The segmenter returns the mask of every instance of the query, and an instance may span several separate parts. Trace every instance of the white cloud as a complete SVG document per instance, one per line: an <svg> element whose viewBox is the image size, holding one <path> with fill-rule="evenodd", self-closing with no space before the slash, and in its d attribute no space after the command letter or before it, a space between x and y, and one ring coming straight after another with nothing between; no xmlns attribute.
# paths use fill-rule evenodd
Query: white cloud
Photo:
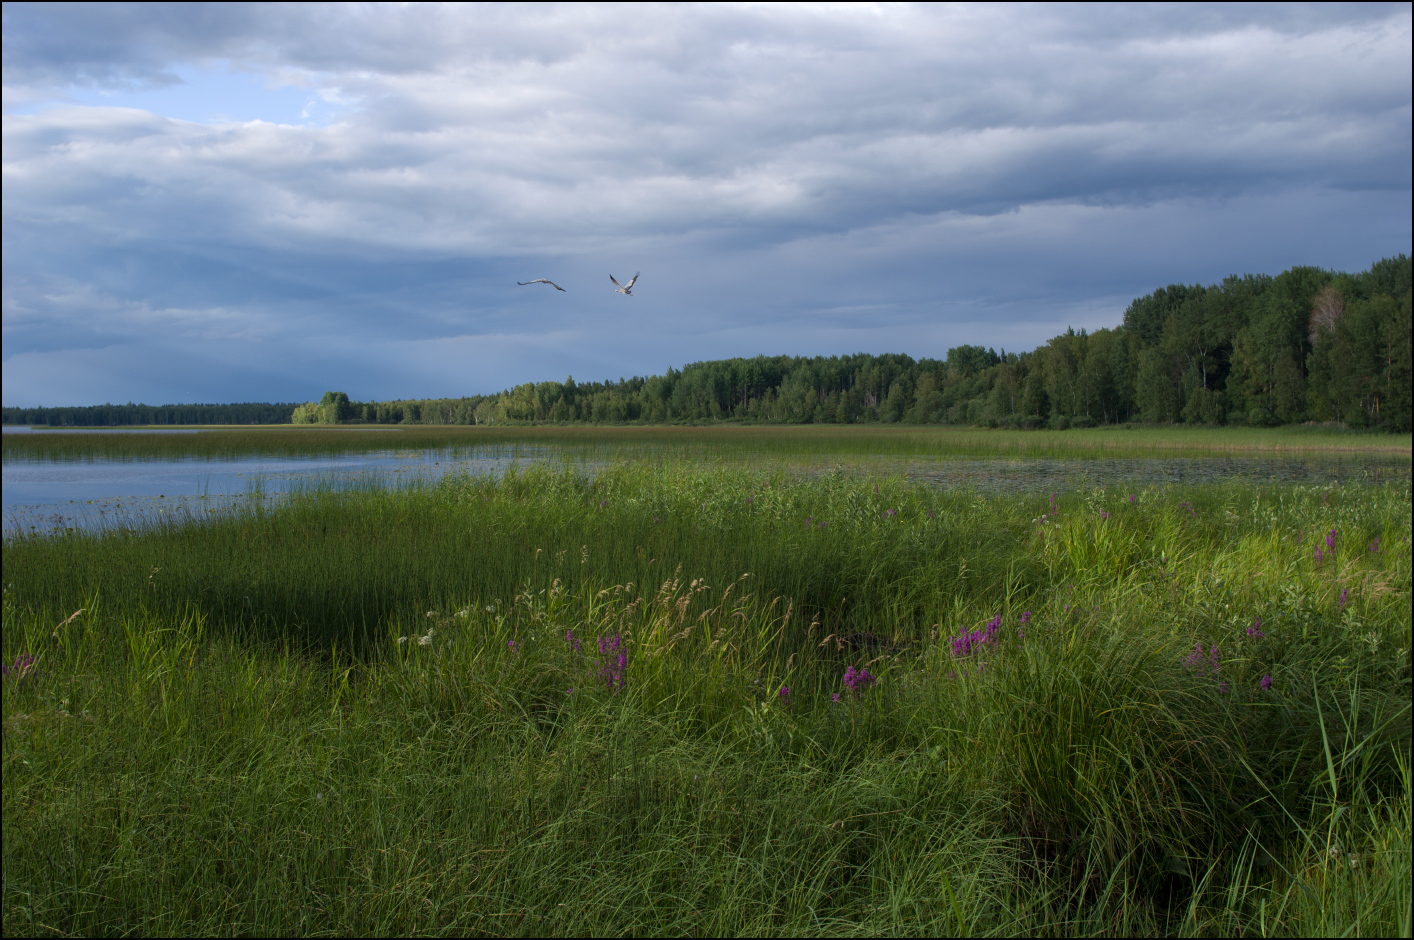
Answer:
<svg viewBox="0 0 1414 940"><path fill-rule="evenodd" d="M924 354L983 323L1021 346L1041 341L1104 299L1262 265L1273 272L1295 263L1361 266L1409 246L1411 17L1407 4L1344 8L885 6L501 7L274 5L48 7L6 3L4 157L6 397L27 393L10 378L12 356L74 340L120 345L158 329L201 354L224 340L316 348L331 329L350 341L326 366L360 373L357 343L399 341L400 356L466 335L537 338L520 362L539 379L599 363L612 374L660 370L669 361L836 341ZM663 307L653 323L631 324L603 274L640 267ZM505 291L516 280L547 275L574 281L562 305ZM879 312L844 332L800 335L802 316L844 317L844 310ZM652 338L587 352L597 335L641 328ZM447 386L458 377L430 365L407 380ZM576 330L522 330L530 311ZM205 100L241 120L208 120Z"/></svg>

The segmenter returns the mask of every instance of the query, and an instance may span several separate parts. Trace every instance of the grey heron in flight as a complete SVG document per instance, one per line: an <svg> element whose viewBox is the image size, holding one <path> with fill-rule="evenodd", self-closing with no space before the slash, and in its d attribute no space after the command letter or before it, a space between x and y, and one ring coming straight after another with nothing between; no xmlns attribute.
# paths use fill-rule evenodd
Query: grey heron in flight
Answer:
<svg viewBox="0 0 1414 940"><path fill-rule="evenodd" d="M548 284L558 290L564 292L565 290L546 278L541 278L526 282L516 282L521 286L526 286L532 284L543 283Z"/></svg>
<svg viewBox="0 0 1414 940"><path fill-rule="evenodd" d="M619 285L619 283L610 273L610 280L615 286L614 292L624 293L627 296L631 296L631 291L640 274L636 273L633 278L628 281L627 285Z"/></svg>

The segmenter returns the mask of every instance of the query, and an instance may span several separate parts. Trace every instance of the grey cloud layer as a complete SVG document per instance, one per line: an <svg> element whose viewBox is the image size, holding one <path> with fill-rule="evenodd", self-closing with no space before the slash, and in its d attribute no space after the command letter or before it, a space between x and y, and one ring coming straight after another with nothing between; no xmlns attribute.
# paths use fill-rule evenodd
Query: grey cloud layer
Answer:
<svg viewBox="0 0 1414 940"><path fill-rule="evenodd" d="M1036 342L1055 331L1048 319L1148 283L1150 247L1114 239L1140 213L1152 220L1188 217L1190 204L1209 206L1215 228L1250 230L1254 208L1328 230L1300 243L1286 231L1254 234L1286 252L1307 245L1307 254L1275 263L1364 264L1409 244L1411 15L1408 5L1148 7L743 7L192 5L6 5L4 63L7 104L55 99L75 85L137 89L176 81L176 64L223 62L275 82L301 81L351 108L332 125L192 124L130 109L53 106L5 115L5 401L10 402L10 356L63 349L54 334L91 349L136 338L155 325L196 345L220 336L314 348L323 332L405 342L525 334L526 297L503 293L508 276L566 271L602 282L606 263L658 264L660 297L674 304L650 364L606 348L594 360L615 373L656 370L715 330L734 344L722 354L777 351L792 322L862 305L896 323L964 322L980 306L1031 301ZM627 328L634 314L578 293L572 315L540 312L579 337ZM1037 238L1007 215L1113 255L1094 267L1091 286L1070 286L1075 252ZM1320 257L1352 215L1386 206L1352 259ZM1191 279L1212 260L1175 258L1165 280ZM873 266L897 273L863 290L843 277ZM565 372L542 347L545 369L538 379ZM1305 206L1277 213L1281 199Z"/></svg>

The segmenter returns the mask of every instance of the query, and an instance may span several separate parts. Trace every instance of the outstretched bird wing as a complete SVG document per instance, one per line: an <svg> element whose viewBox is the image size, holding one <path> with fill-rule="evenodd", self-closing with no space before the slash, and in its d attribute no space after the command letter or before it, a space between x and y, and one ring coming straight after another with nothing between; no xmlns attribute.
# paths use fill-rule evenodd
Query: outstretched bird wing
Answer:
<svg viewBox="0 0 1414 940"><path fill-rule="evenodd" d="M633 287L640 274L636 273L632 279L630 280L624 290L631 290Z"/></svg>
<svg viewBox="0 0 1414 940"><path fill-rule="evenodd" d="M521 286L525 286L538 283L545 283L563 292L566 290L545 277L527 282L516 282Z"/></svg>
<svg viewBox="0 0 1414 940"><path fill-rule="evenodd" d="M623 288L611 273L609 276L611 281L618 289L622 290Z"/></svg>

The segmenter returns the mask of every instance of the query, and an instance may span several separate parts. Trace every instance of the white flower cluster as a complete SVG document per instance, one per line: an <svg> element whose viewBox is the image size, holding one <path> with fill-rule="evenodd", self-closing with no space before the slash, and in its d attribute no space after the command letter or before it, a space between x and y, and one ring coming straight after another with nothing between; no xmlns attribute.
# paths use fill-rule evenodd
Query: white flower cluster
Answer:
<svg viewBox="0 0 1414 940"><path fill-rule="evenodd" d="M397 643L400 645L406 642L410 639L416 639L419 646L427 647L431 645L432 639L434 632L434 628L429 627L427 633L421 637L415 634L408 636L402 636L397 638Z"/></svg>

